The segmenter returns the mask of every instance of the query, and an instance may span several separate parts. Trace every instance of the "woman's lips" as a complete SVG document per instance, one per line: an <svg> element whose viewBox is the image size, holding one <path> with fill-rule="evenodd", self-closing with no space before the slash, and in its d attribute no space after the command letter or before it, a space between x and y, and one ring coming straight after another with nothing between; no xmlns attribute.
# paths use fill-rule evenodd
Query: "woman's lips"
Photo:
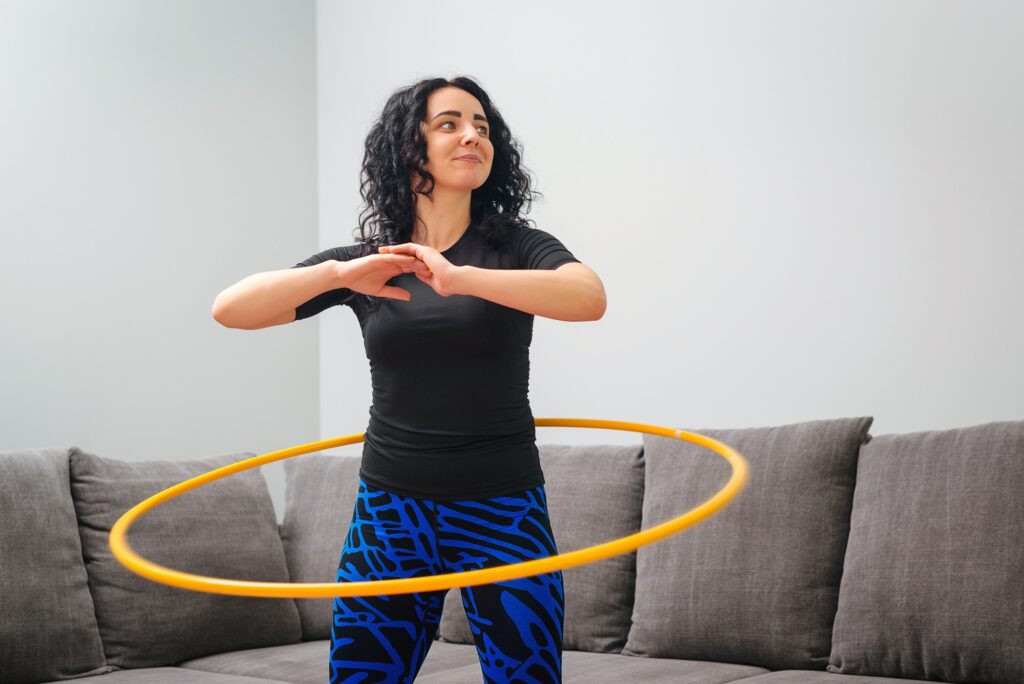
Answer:
<svg viewBox="0 0 1024 684"><path fill-rule="evenodd" d="M472 163L482 163L480 159L470 156L465 156L457 158L456 157L456 161L464 161Z"/></svg>

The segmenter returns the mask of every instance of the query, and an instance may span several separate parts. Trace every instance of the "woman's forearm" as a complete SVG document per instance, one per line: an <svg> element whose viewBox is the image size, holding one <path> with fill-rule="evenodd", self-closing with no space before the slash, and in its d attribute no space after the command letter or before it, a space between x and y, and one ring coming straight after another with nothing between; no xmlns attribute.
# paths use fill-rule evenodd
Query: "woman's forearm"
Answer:
<svg viewBox="0 0 1024 684"><path fill-rule="evenodd" d="M588 267L580 263L568 263L554 270L522 270L490 269L467 266L458 267L454 287L455 293L480 297L508 307L544 317L566 321L588 321L600 319L606 310L606 295L600 278Z"/></svg>
<svg viewBox="0 0 1024 684"><path fill-rule="evenodd" d="M326 261L315 265L257 273L243 279L218 294L213 303L212 312L213 318L226 327L246 329L260 328L273 322L282 322L288 313L293 315L296 307L324 292L344 286L336 261Z"/></svg>

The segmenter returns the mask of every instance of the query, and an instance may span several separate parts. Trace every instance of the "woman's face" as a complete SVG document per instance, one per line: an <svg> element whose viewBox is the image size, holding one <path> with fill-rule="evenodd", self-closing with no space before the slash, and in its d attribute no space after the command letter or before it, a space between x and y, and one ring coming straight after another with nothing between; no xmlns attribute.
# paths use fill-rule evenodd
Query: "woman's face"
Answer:
<svg viewBox="0 0 1024 684"><path fill-rule="evenodd" d="M428 96L426 120L420 123L427 145L426 170L433 175L436 186L459 190L471 191L483 185L489 176L493 159L493 146L489 137L490 127L485 117L482 105L473 95L461 89L453 87L444 87L434 91Z"/></svg>

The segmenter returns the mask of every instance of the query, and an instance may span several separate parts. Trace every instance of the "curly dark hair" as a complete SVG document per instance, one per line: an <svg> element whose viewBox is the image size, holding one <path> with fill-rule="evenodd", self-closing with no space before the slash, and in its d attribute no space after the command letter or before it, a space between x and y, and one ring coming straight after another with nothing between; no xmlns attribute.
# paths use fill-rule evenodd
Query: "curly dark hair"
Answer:
<svg viewBox="0 0 1024 684"><path fill-rule="evenodd" d="M361 174L360 193L365 205L360 214L357 240L362 244L364 255L377 253L379 246L410 242L416 220L414 191L430 196L434 188L434 178L426 169L428 148L419 124L426 118L428 97L433 91L445 87L458 87L474 96L482 105L489 124L489 137L494 149L491 171L485 183L472 192L470 205L471 223L483 232L486 245L499 248L509 229L528 227L534 222L521 216L529 211L534 195L543 195L531 189L531 173L521 163L522 147L513 137L504 120L483 88L469 76L459 76L449 79L437 77L425 79L396 91L389 97L381 115L367 135ZM422 178L415 189L411 188L410 179L413 170Z"/></svg>

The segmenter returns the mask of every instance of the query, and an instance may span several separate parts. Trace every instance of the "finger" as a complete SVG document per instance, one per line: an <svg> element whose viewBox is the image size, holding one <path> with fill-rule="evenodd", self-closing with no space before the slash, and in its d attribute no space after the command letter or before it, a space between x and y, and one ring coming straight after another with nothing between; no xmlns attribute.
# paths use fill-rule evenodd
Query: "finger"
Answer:
<svg viewBox="0 0 1024 684"><path fill-rule="evenodd" d="M379 255L385 257L384 263L395 264L402 266L403 268L409 265L413 265L418 262L421 263L415 255L397 254Z"/></svg>
<svg viewBox="0 0 1024 684"><path fill-rule="evenodd" d="M430 270L425 263L416 259L412 259L411 262L403 263L402 268L403 272L407 273L411 272L416 273L428 273Z"/></svg>
<svg viewBox="0 0 1024 684"><path fill-rule="evenodd" d="M391 286L385 286L380 292L380 296L405 301L411 301L411 294L406 290L402 288Z"/></svg>

